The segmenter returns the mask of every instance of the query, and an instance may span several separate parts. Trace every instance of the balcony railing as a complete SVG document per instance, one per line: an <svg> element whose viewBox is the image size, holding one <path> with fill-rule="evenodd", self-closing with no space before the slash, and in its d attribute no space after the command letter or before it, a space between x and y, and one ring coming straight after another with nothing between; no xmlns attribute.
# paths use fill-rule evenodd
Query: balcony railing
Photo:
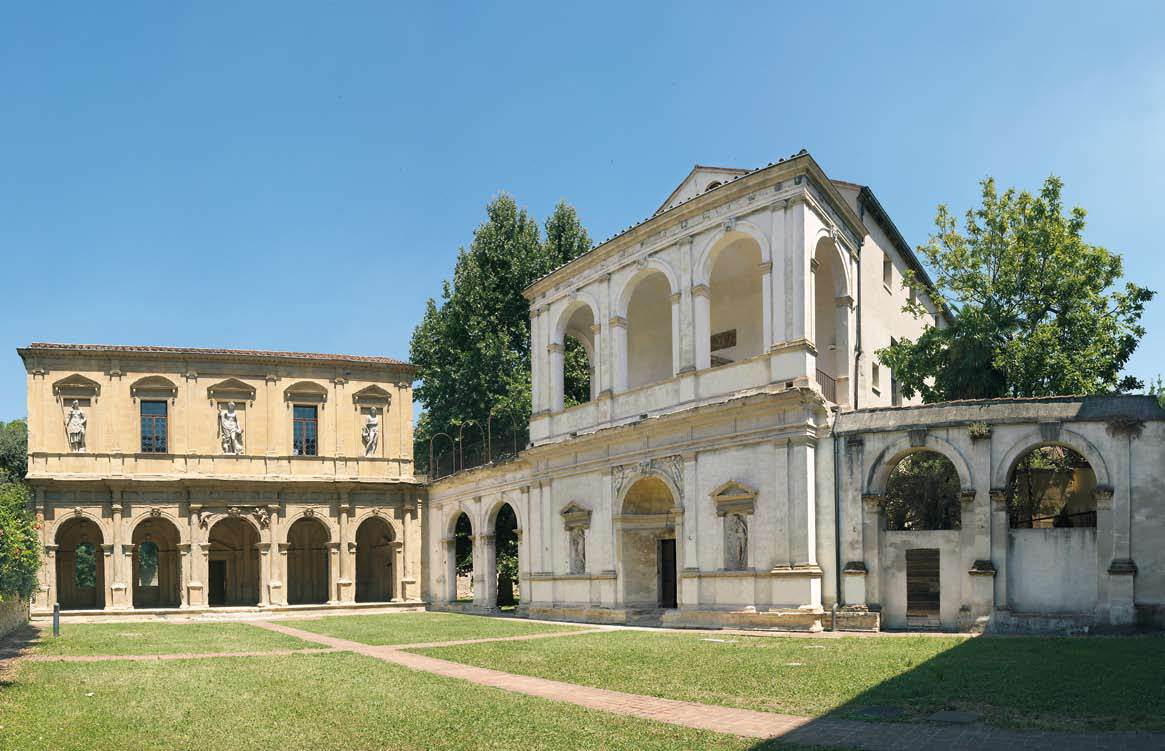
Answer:
<svg viewBox="0 0 1165 751"><path fill-rule="evenodd" d="M824 398L829 402L837 403L837 381L820 369L816 369L816 379Z"/></svg>

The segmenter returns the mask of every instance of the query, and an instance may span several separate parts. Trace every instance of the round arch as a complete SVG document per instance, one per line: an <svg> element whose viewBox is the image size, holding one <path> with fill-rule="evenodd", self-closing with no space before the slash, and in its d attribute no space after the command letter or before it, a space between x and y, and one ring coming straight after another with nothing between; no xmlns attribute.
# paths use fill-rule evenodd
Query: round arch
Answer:
<svg viewBox="0 0 1165 751"><path fill-rule="evenodd" d="M394 539L400 540L403 539L404 533L403 525L389 513L382 509L380 510L368 509L358 513L351 521L352 528L357 528L366 521L370 519L378 518L384 521L392 530Z"/></svg>
<svg viewBox="0 0 1165 751"><path fill-rule="evenodd" d="M53 538L56 544L56 599L64 610L105 608L105 557L104 530L90 514L79 514L63 520L56 525Z"/></svg>
<svg viewBox="0 0 1165 751"><path fill-rule="evenodd" d="M51 529L50 538L59 544L59 538L61 531L71 523L81 519L87 520L96 526L102 537L110 536L110 531L102 519L88 511L84 510L75 510L68 515L56 520Z"/></svg>
<svg viewBox="0 0 1165 751"><path fill-rule="evenodd" d="M1064 428L1060 430L1059 435L1053 440L1046 439L1039 428L1030 431L1016 440L998 463L994 466L991 487L995 489L1002 489L1007 487L1015 467L1022 458L1035 449L1045 446L1060 446L1074 451L1082 456L1088 462L1094 473L1098 487L1113 487L1107 465L1101 453L1092 442L1077 432Z"/></svg>
<svg viewBox="0 0 1165 751"><path fill-rule="evenodd" d="M132 603L135 608L178 607L181 599L180 558L178 547L181 541L180 527L168 515L148 513L136 516L132 526L131 539L133 546L131 570Z"/></svg>
<svg viewBox="0 0 1165 751"><path fill-rule="evenodd" d="M771 249L768 237L755 225L745 220L737 220L732 230L726 230L722 228L705 239L696 255L693 278L693 286L709 284L713 268L719 255L736 241L744 239L752 240L759 247L761 263L772 262Z"/></svg>
<svg viewBox="0 0 1165 751"><path fill-rule="evenodd" d="M573 315L582 308L589 308L595 324L600 322L600 307L595 297L589 292L581 290L573 293L557 316L552 331L551 343L562 344L566 335L568 326Z"/></svg>
<svg viewBox="0 0 1165 751"><path fill-rule="evenodd" d="M617 299L616 316L627 317L627 309L634 291L640 283L657 272L663 274L667 281L670 295L680 291L678 276L669 263L659 257L652 257L642 261L641 267L624 282L620 289Z"/></svg>
<svg viewBox="0 0 1165 751"><path fill-rule="evenodd" d="M298 519L287 525L286 537L287 543L287 594L288 604L322 604L328 602L330 585L329 574L329 552L331 536L330 526L317 516L300 515Z"/></svg>
<svg viewBox="0 0 1165 751"><path fill-rule="evenodd" d="M615 507L618 511L618 516L626 515L625 506L627 498L631 491L643 479L654 479L662 482L670 494L672 501L672 506L668 513L682 513L682 495L676 485L665 473L652 470L640 473L626 480L625 485L621 488L616 500Z"/></svg>
<svg viewBox="0 0 1165 751"><path fill-rule="evenodd" d="M975 486L973 474L970 464L958 449L947 440L928 433L925 442L921 445L915 445L907 438L901 438L883 449L877 456L871 466L867 476L865 494L884 495L890 474L901 460L910 454L922 451L929 451L942 455L953 464L958 474L962 491L967 492L974 492Z"/></svg>
<svg viewBox="0 0 1165 751"><path fill-rule="evenodd" d="M210 606L254 605L260 602L260 567L258 546L261 538L258 524L245 514L223 516L213 520L207 531L208 559L207 601Z"/></svg>
<svg viewBox="0 0 1165 751"><path fill-rule="evenodd" d="M328 542L338 539L339 533L338 526L329 516L323 515L316 509L305 509L288 516L285 520L281 520L280 528L282 533L282 539L278 542L289 543L290 528L298 522L306 520L313 521L323 528Z"/></svg>
<svg viewBox="0 0 1165 751"><path fill-rule="evenodd" d="M383 515L366 514L355 528L356 556L355 569L356 575L355 596L356 602L387 602L397 598L394 594L397 578L395 553L399 537L391 521Z"/></svg>
<svg viewBox="0 0 1165 751"><path fill-rule="evenodd" d="M813 254L813 258L819 260L828 259L829 265L833 271L832 278L834 289L834 297L854 297L851 285L849 257L840 247L829 230L823 228L818 231Z"/></svg>

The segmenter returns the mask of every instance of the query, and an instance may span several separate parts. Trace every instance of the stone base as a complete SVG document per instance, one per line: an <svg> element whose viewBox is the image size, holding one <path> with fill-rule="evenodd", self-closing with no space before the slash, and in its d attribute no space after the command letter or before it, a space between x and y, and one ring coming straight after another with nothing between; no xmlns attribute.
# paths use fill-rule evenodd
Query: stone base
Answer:
<svg viewBox="0 0 1165 751"><path fill-rule="evenodd" d="M670 610L663 612L662 625L666 627L687 628L723 628L794 631L821 632L831 625L831 615L826 612L818 612L791 609L758 612L742 611L681 610Z"/></svg>
<svg viewBox="0 0 1165 751"><path fill-rule="evenodd" d="M533 619L573 621L608 624L626 624L631 616L631 612L622 608L603 608L587 606L561 606L531 605L526 610L526 616Z"/></svg>
<svg viewBox="0 0 1165 751"><path fill-rule="evenodd" d="M844 631L875 632L880 631L880 613L864 608L841 608L831 614L833 630Z"/></svg>
<svg viewBox="0 0 1165 751"><path fill-rule="evenodd" d="M63 621L72 617L89 619L94 617L123 618L139 618L145 616L179 616L186 617L200 615L234 615L284 613L318 613L356 612L372 610L421 611L426 610L426 603L419 601L406 602L348 603L324 604L248 606L198 607L176 608L132 608L93 610L63 610L60 615ZM32 610L31 616L35 618L52 617L52 610Z"/></svg>
<svg viewBox="0 0 1165 751"><path fill-rule="evenodd" d="M995 633L1022 634L1055 634L1086 633L1093 630L1097 624L1096 616L1092 613L1060 614L1019 613L1006 610L995 610L991 617L988 631Z"/></svg>

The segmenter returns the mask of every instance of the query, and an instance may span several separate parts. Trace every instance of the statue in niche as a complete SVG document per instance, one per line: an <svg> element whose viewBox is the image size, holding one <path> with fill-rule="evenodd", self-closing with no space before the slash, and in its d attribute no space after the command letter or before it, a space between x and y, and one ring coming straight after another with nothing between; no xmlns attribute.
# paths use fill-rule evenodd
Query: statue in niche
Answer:
<svg viewBox="0 0 1165 751"><path fill-rule="evenodd" d="M66 417L66 429L71 452L85 452L86 429L87 419L80 407L78 400L73 400Z"/></svg>
<svg viewBox="0 0 1165 751"><path fill-rule="evenodd" d="M236 406L234 402L229 402L225 409L221 409L219 418L220 436L223 454L238 455L243 454L243 434L236 411Z"/></svg>
<svg viewBox="0 0 1165 751"><path fill-rule="evenodd" d="M585 574L586 564L585 537L585 530L581 527L575 527L570 530L570 574Z"/></svg>
<svg viewBox="0 0 1165 751"><path fill-rule="evenodd" d="M730 570L741 570L747 568L748 529L747 522L742 514L730 514L725 518L726 528L726 567Z"/></svg>
<svg viewBox="0 0 1165 751"><path fill-rule="evenodd" d="M362 433L362 438L364 446L364 455L367 457L375 456L377 450L380 426L380 421L377 408L373 407L365 417Z"/></svg>

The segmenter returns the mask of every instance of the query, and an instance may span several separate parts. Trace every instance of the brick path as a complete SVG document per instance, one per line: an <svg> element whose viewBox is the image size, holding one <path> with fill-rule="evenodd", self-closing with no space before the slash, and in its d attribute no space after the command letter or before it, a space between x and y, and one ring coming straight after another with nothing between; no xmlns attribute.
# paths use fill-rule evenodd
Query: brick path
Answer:
<svg viewBox="0 0 1165 751"><path fill-rule="evenodd" d="M268 620L253 625L338 649L344 649L416 670L537 697L574 704L596 710L711 731L761 739L776 738L793 744L841 746L879 751L914 751L937 748L949 751L1022 748L1037 751L1162 751L1165 747L1165 734L1126 732L1102 733L1066 733L1010 730L983 725L949 726L919 723L873 723L851 720L810 718L651 697L514 674L462 664L405 651L434 645L373 646L309 632ZM437 643L443 644L519 640L570 636L589 631L578 631Z"/></svg>

